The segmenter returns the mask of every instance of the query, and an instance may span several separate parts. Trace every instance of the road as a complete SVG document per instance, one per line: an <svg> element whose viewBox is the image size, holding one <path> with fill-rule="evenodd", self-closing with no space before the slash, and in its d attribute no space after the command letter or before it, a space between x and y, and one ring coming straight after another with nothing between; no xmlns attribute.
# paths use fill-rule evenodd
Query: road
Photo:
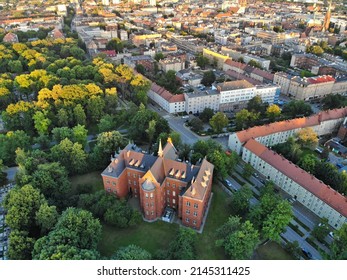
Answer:
<svg viewBox="0 0 347 280"><path fill-rule="evenodd" d="M289 226L285 229L287 230L281 234L285 239L291 242L297 240L301 248L304 248L312 254L312 259L322 259L321 254L312 246L305 239L310 236L310 232L315 226L319 222L319 218L317 217L311 212L297 202L295 202L292 206L294 216L301 222L311 229L308 231L301 226L293 219L291 222L292 225L298 225L299 230L305 235L301 236L290 227ZM263 186L260 180L266 180L260 175L256 177L252 175L248 180L253 184L251 185L247 182L251 186L252 191L259 194L258 188ZM238 178L246 183L246 181L238 174L242 174L243 168L239 163L236 167L236 171L232 174ZM230 177L226 178L231 181L234 189L239 190L241 187L237 181ZM257 204L258 200L254 197L250 201L250 205L253 206ZM280 194L284 197L288 197L289 196L285 193L280 190ZM327 248L321 244L321 248L327 252Z"/></svg>

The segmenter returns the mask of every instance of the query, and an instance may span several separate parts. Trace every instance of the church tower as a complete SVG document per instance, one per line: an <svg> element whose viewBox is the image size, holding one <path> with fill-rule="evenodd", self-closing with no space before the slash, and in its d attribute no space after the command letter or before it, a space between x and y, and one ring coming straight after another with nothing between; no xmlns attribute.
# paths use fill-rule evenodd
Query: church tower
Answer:
<svg viewBox="0 0 347 280"><path fill-rule="evenodd" d="M328 10L325 16L322 30L324 32L329 30L331 15L331 2L330 0Z"/></svg>

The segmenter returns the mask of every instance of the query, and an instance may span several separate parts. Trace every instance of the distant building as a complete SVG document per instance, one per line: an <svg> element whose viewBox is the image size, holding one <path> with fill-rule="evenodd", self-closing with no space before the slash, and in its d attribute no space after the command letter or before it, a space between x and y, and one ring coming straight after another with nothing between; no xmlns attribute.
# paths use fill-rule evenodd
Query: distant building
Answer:
<svg viewBox="0 0 347 280"><path fill-rule="evenodd" d="M191 92L185 92L184 94L186 102L185 106L185 110L188 114L201 113L205 108L209 108L215 111L219 111L220 101L220 95L218 91L217 90L207 89L206 90L204 86L199 87L201 88L196 88Z"/></svg>
<svg viewBox="0 0 347 280"><path fill-rule="evenodd" d="M163 150L162 148L161 141L159 145L158 156L149 155L144 153L133 144L129 144L121 151L111 158L111 162L101 175L103 179L104 188L107 192L114 193L117 197L122 198L131 195L139 200L142 213L146 220L153 221L161 218L167 208L173 209L181 220L183 225L196 229L198 229L202 226L204 217L207 215L207 209L211 194L213 170L214 166L205 159L201 161L196 165L179 161L176 149L169 138Z"/></svg>
<svg viewBox="0 0 347 280"><path fill-rule="evenodd" d="M341 108L328 111L324 111L309 117L277 122L262 126L256 126L230 135L228 143L229 148L241 155L243 160L252 165L254 169L273 182L280 188L317 215L322 218L324 217L328 219L330 225L335 228L340 228L343 224L347 222L347 198L342 195L283 157L275 152L267 148L280 143L284 143L287 139L301 129L307 127L311 127L319 136L329 134L337 130L346 117L347 113L347 108Z"/></svg>
<svg viewBox="0 0 347 280"><path fill-rule="evenodd" d="M165 72L167 72L170 70L172 70L176 72L181 70L185 69L185 61L183 61L180 59L176 57L168 57L170 58L161 59L159 62L159 68Z"/></svg>
<svg viewBox="0 0 347 280"><path fill-rule="evenodd" d="M8 43L17 43L19 42L18 37L17 35L11 32L10 32L6 34L3 39L3 42Z"/></svg>

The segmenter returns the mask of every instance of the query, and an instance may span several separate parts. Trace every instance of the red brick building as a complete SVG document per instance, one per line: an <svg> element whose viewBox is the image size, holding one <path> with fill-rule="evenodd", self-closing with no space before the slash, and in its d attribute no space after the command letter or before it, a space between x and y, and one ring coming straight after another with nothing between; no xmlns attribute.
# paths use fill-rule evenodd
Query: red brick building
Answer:
<svg viewBox="0 0 347 280"><path fill-rule="evenodd" d="M154 156L143 152L133 144L129 144L121 151L113 157L111 157L111 162L107 168L102 172L103 183L106 191L112 192L121 198L125 197L129 194L139 199L141 209L144 217L148 220L155 220L162 217L164 210L168 207L175 210L177 216L182 220L182 224L198 230L202 225L211 193L213 171L214 166L205 159L201 160L197 165L183 162L178 159L177 152L170 138L163 150L160 142L158 156Z"/></svg>

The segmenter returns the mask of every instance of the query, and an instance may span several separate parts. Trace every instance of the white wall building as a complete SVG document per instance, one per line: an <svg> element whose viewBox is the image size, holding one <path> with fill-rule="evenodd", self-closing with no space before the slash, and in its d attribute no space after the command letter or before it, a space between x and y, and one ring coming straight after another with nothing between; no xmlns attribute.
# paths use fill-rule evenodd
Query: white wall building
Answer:
<svg viewBox="0 0 347 280"><path fill-rule="evenodd" d="M345 118L347 114L347 108L342 108L321 112L318 114L305 118L301 118L273 123L268 125L253 127L230 135L228 145L230 149L242 155L242 159L250 164L259 172L271 180L278 186L320 217L327 217L330 225L335 228L339 228L342 224L347 222L347 199L343 196L308 173L269 149L267 148L279 143L284 142L302 128L307 127L312 127L318 135L330 134L338 128Z"/></svg>

